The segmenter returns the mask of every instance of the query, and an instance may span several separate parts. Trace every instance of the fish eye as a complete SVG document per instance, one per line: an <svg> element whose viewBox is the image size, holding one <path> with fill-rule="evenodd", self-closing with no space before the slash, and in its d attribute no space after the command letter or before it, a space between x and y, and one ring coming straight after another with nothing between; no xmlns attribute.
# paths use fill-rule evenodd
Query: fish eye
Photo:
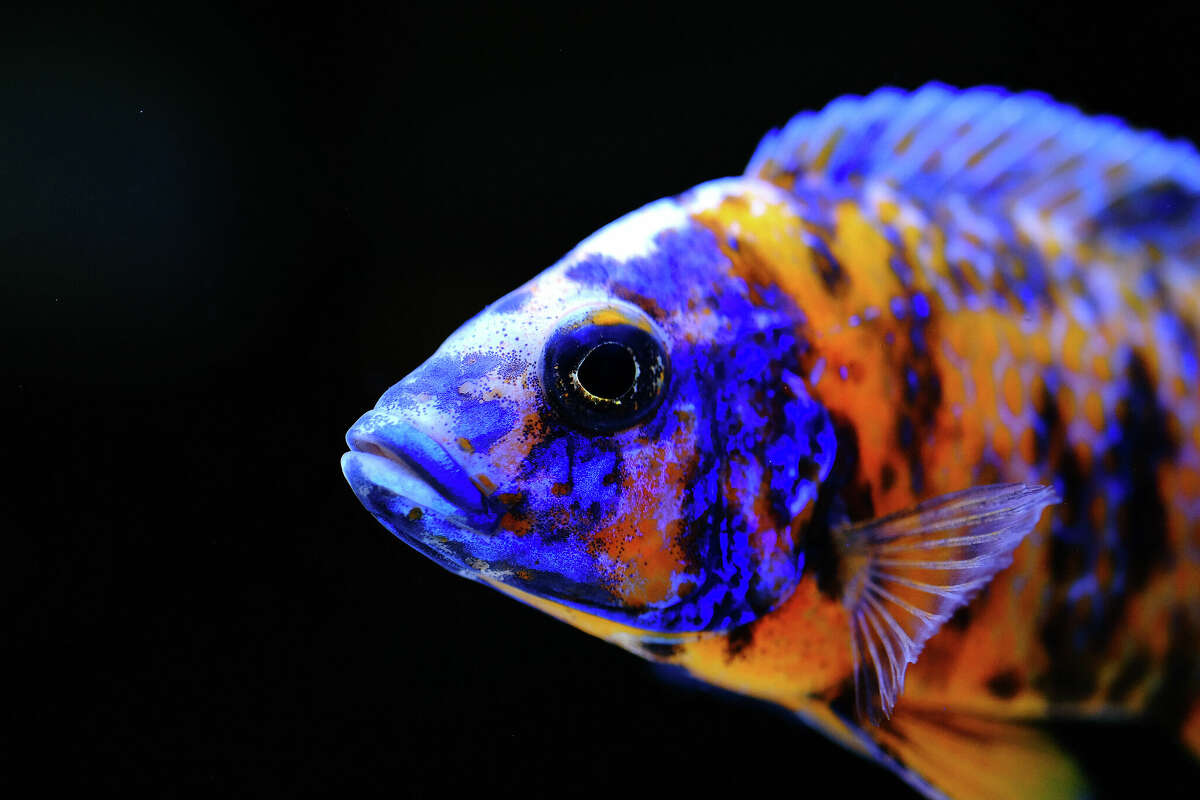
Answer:
<svg viewBox="0 0 1200 800"><path fill-rule="evenodd" d="M550 337L543 354L542 380L547 401L559 416L571 426L598 433L611 433L631 427L651 415L661 399L667 375L667 354L661 338L650 321L639 314L612 306L573 314L562 322Z"/></svg>

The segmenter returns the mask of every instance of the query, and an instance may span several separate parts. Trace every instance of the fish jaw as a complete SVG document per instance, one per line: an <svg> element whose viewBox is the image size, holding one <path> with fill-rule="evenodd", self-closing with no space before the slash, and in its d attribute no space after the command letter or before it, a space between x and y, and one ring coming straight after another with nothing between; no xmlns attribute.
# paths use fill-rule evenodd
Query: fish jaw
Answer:
<svg viewBox="0 0 1200 800"><path fill-rule="evenodd" d="M340 458L343 475L364 507L397 537L450 571L465 577L478 578L481 572L479 560L472 556L473 545L495 525L496 515L488 509L481 493L470 481L465 470L432 439L413 428L402 424L383 424L374 412L365 415L348 431L346 439L350 450Z"/></svg>

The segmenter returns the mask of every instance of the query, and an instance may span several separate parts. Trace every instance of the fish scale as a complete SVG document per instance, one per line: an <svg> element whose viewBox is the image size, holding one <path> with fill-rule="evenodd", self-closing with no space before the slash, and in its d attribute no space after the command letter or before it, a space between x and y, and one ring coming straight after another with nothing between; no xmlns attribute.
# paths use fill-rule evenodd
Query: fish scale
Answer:
<svg viewBox="0 0 1200 800"><path fill-rule="evenodd" d="M351 429L342 468L364 504L392 533L459 575L478 580L598 637L722 687L781 704L843 745L879 761L927 797L1077 797L1089 793L1088 777L1039 721L1061 717L1144 716L1175 730L1200 753L1200 404L1197 333L1200 322L1200 157L1190 145L1061 106L1044 95L931 85L912 93L891 88L799 115L760 143L744 176L713 181L635 212L596 233L552 267L469 322Z"/></svg>
<svg viewBox="0 0 1200 800"><path fill-rule="evenodd" d="M1081 459L1091 465L1092 447L1109 448L1121 432L1113 423L1120 401L1131 392L1129 381L1113 383L1108 373L1124 371L1135 353L1189 353L1196 349L1188 334L1182 346L1150 328L1147 319L1185 320L1179 331L1194 330L1198 319L1184 316L1186 310L1172 306L1167 297L1148 297L1131 325L1128 314L1113 314L1114 307L1124 308L1118 294L1147 295L1127 278L1139 275L1126 264L1059 255L1048 264L1043 255L1060 249L1056 242L1039 248L1023 245L1018 235L1003 236L1004 220L977 225L979 218L959 194L948 201L938 197L940 235L932 237L932 248L896 253L918 277L899 276L900 282L935 288L933 329L941 328L940 318L948 309L961 316L946 323L942 339L958 358L938 359L936 343L931 349L938 376L969 373L983 412L979 427L987 433L974 452L956 452L950 463L975 463L995 470L997 478L1013 480L1051 479L1061 488L1067 479L1081 480L1075 472ZM1178 426L1188 425L1193 434L1179 443L1178 463L1196 465L1195 370L1183 373L1176 364L1151 356L1160 368L1145 376L1157 397L1169 398L1163 413ZM1016 294L1034 294L1030 287L1043 281L1029 276L1053 275L1033 312L1038 316L1031 334L1014 334L1011 319L985 310L991 308L1007 316L1011 307L1001 289L993 293L972 291L990 284L983 273L998 260L1011 269L998 282L1001 287L1017 287ZM914 220L918 236L928 237L929 207L897 208L897 196L882 201L877 194L872 221L888 244L904 239L906 234L886 221L898 218ZM1065 441L1050 458L1049 452L1038 458L1037 441L1052 434L1039 428L1051 410L1061 418L1082 420L1066 429ZM941 442L959 440L953 419L929 433L920 460L936 472ZM997 373L1009 363L1021 373L1016 384L1022 413L1005 414L1003 379ZM1108 499L1120 510L1123 491L1120 469L1109 469L1097 462L1095 483L1109 483ZM996 133L964 137L946 150L946 162L962 167L967 159L963 155ZM1149 180L1160 175L1164 157L1144 154L1143 149L1133 156ZM785 188L793 184L765 165L761 148L749 171L766 174ZM1037 394L1048 378L1054 382L1057 398L1069 400L1061 408L1053 407ZM1098 581L1094 570L1055 592L1079 595L1071 589L1089 581L1106 587L1113 578ZM1115 276L1118 286L1094 280L1091 292L1077 280L1079 273ZM905 167L884 170L884 174L903 185L913 177ZM967 398L948 393L941 401L961 412ZM874 258L868 266L846 269L870 282L870 269L880 261ZM1176 495L1172 502L1185 510L1196 501L1194 495ZM1085 415L1071 405L1070 398L1081 398L1090 411ZM960 100L964 108L953 120L967 119L975 107ZM1054 535L1063 537L1061 511L1055 515ZM1034 571L1046 557L1025 555ZM1093 147L1092 140L1104 140L1103 134L1085 138L1081 150ZM1118 567L1125 553L1118 549L1108 554ZM1037 580L1024 582L1028 593L1040 591ZM1041 682L1035 673L1022 683L1034 687ZM1031 314L1029 303L1016 305L1020 313ZM869 99L862 102L868 119L873 105ZM1043 190L1034 197L1053 197L1054 190ZM969 651L958 649L958 659L970 658ZM805 171L798 165L791 168L790 177ZM1184 535L1196 540L1195 524ZM1103 362L1100 371L1083 367ZM1021 651L1036 652L1032 641ZM1025 626L1031 639L1038 629ZM791 132L789 144L794 147L796 134ZM943 192L953 178L942 180ZM920 682L918 665L912 679ZM910 498L893 501L901 507ZM1063 467L1064 458L1077 462ZM1133 134L1113 132L1128 139ZM936 139L936 134L926 134L924 139ZM972 297L982 300L972 308ZM1022 103L1009 102L1010 110ZM872 475L875 486L883 481ZM821 150L810 144L807 151ZM1020 264L1020 273L1010 267ZM1108 620L1116 628L1120 621Z"/></svg>

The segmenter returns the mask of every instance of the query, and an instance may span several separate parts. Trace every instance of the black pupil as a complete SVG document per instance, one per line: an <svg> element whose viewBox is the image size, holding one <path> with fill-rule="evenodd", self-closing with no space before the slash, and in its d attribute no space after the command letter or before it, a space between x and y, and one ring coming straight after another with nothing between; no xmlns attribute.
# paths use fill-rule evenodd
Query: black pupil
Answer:
<svg viewBox="0 0 1200 800"><path fill-rule="evenodd" d="M636 366L633 355L625 346L615 342L608 342L597 346L586 355L577 370L578 383L589 393L600 398L614 400L625 394L633 385L636 375Z"/></svg>

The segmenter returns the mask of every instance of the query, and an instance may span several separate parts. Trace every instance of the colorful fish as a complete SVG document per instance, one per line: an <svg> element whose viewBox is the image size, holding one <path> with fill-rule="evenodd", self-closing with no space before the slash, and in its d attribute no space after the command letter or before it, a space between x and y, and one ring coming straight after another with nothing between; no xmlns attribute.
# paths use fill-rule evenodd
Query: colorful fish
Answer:
<svg viewBox="0 0 1200 800"><path fill-rule="evenodd" d="M350 429L342 470L364 506L400 539L437 562L651 660L674 664L703 681L783 705L849 748L882 762L928 797L1074 797L1089 790L1082 770L1035 722L1054 716L1149 717L1173 728L1193 752L1200 752L1200 161L1193 146L1082 114L1040 95L932 86L839 99L817 114L801 114L762 141L744 176L710 182L638 210L591 236L549 269L470 320Z"/></svg>

